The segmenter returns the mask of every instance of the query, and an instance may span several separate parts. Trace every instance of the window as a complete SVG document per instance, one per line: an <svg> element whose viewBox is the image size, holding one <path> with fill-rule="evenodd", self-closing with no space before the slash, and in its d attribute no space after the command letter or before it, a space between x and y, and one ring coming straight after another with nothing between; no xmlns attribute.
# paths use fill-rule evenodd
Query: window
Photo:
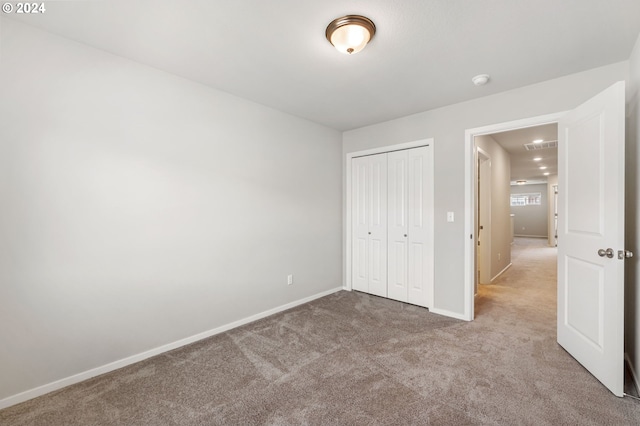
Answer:
<svg viewBox="0 0 640 426"><path fill-rule="evenodd" d="M520 194L511 194L510 203L511 206L518 206L537 205L541 205L541 193L524 193Z"/></svg>

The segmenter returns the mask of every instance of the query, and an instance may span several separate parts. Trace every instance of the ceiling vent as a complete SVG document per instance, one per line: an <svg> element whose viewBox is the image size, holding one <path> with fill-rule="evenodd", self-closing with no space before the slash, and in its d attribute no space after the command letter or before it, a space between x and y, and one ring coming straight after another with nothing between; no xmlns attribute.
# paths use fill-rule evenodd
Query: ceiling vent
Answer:
<svg viewBox="0 0 640 426"><path fill-rule="evenodd" d="M542 150L543 149L557 148L557 144L558 146L557 140L553 141L549 141L538 143L532 143L524 144L524 148L528 151Z"/></svg>

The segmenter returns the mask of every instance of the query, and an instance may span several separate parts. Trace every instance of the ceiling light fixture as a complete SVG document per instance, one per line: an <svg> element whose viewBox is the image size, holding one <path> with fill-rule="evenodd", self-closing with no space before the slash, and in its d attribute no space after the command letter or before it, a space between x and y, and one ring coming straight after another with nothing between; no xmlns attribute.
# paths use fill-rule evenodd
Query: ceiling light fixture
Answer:
<svg viewBox="0 0 640 426"><path fill-rule="evenodd" d="M534 160L532 161L537 161L535 162L540 161L543 159L541 157L537 157L532 159Z"/></svg>
<svg viewBox="0 0 640 426"><path fill-rule="evenodd" d="M517 180L516 183L518 185L524 185L526 182L526 180Z"/></svg>
<svg viewBox="0 0 640 426"><path fill-rule="evenodd" d="M538 168L541 170L544 170L548 168L546 166L542 166Z"/></svg>
<svg viewBox="0 0 640 426"><path fill-rule="evenodd" d="M477 86L481 86L486 84L489 82L490 76L487 74L482 74L476 76L472 78L472 82Z"/></svg>
<svg viewBox="0 0 640 426"><path fill-rule="evenodd" d="M336 19L329 24L326 29L326 39L339 51L346 54L353 54L362 50L373 37L376 31L375 24L369 19L363 16L357 15L348 15Z"/></svg>
<svg viewBox="0 0 640 426"><path fill-rule="evenodd" d="M542 139L537 139L535 140L534 140L531 142L536 144L544 142L544 140Z"/></svg>
<svg viewBox="0 0 640 426"><path fill-rule="evenodd" d="M544 175L544 176L548 176L551 174L549 172L545 172Z"/></svg>

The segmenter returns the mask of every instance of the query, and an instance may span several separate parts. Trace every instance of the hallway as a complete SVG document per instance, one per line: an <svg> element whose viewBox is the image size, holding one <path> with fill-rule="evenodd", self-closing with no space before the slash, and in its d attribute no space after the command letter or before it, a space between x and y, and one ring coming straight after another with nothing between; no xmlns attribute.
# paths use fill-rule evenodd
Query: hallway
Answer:
<svg viewBox="0 0 640 426"><path fill-rule="evenodd" d="M542 321L551 326L555 329L556 312L557 254L557 247L548 247L546 239L517 237L513 242L511 255L513 265L491 284L479 286L475 302L476 319L484 315L502 316L505 310L509 312L535 316L536 321ZM492 308L498 306L497 310Z"/></svg>

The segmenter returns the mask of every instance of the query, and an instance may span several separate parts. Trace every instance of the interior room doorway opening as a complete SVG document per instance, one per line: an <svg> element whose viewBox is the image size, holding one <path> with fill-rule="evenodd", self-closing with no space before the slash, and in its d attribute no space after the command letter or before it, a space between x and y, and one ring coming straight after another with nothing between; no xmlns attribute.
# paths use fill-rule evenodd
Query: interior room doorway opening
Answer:
<svg viewBox="0 0 640 426"><path fill-rule="evenodd" d="M558 123L548 123L541 125L522 127L474 136L473 140L476 157L474 173L476 180L474 187L476 203L474 209L476 214L474 227L477 243L475 247L477 273L473 295L478 295L478 286L494 284L512 266L514 237L531 238L541 240L527 246L531 249L537 247L555 247L555 189L557 185L558 161ZM528 256L519 256L519 262L527 262Z"/></svg>
<svg viewBox="0 0 640 426"><path fill-rule="evenodd" d="M476 232L473 227L475 218L474 197L476 153L473 148L476 137L515 128L526 128L547 123L558 122L558 193L557 304L557 342L616 396L624 396L624 261L634 254L624 247L625 177L625 81L619 81L567 112L467 130L466 135L466 219L465 228L470 236L465 245L465 316L472 321L474 314L474 297L473 288Z"/></svg>
<svg viewBox="0 0 640 426"><path fill-rule="evenodd" d="M465 160L468 181L465 186L465 197L471 208L465 208L465 233L467 237L465 245L465 269L466 273L465 282L465 319L472 321L475 315L474 303L476 283L478 279L478 273L476 264L478 252L477 208L478 168L478 151L476 143L477 137L522 129L526 129L557 123L566 112L560 112L551 114L471 129L466 131L467 154ZM495 159L492 155L492 173L496 173ZM498 254L492 252L492 260L497 260ZM555 140L559 139L556 132ZM496 208L494 203L492 210Z"/></svg>

